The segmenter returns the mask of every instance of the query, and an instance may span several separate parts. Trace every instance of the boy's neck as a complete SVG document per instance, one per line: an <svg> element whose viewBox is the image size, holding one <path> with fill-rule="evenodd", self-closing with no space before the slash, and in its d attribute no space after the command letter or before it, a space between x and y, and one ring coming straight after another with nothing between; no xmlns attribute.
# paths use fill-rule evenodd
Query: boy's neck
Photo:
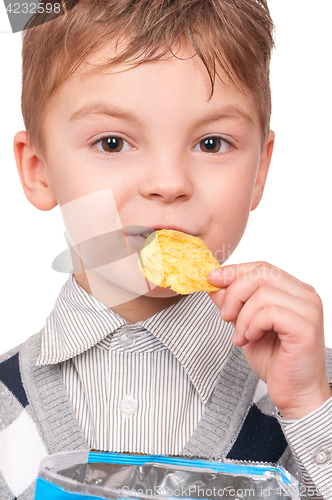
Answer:
<svg viewBox="0 0 332 500"><path fill-rule="evenodd" d="M140 296L116 305L108 306L102 298L94 295L91 290L87 277L85 273L74 273L74 277L79 285L88 293L104 304L124 319L133 324L147 319L176 303L183 298L183 295L178 295L171 297L164 297L166 298Z"/></svg>

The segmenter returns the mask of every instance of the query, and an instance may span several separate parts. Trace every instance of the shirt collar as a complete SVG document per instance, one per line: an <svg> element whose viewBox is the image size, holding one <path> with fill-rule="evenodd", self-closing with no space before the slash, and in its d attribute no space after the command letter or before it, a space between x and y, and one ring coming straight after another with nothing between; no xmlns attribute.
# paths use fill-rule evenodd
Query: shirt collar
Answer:
<svg viewBox="0 0 332 500"><path fill-rule="evenodd" d="M205 291L184 296L180 301L146 320L137 323L157 337L177 358L184 367L205 404L211 395L219 373L231 347L231 334L233 330L232 325L224 322L220 317L218 309ZM129 322L97 300L80 286L71 272L67 281L63 286L52 311L44 324L40 354L36 362L38 366L58 363L71 358L89 349Z"/></svg>
<svg viewBox="0 0 332 500"><path fill-rule="evenodd" d="M177 303L141 323L146 329L150 331L171 350L186 370L193 384L198 391L205 404L211 395L217 378L231 348L231 335L233 331L232 325L223 321L220 317L219 310L206 292L197 292L187 295Z"/></svg>

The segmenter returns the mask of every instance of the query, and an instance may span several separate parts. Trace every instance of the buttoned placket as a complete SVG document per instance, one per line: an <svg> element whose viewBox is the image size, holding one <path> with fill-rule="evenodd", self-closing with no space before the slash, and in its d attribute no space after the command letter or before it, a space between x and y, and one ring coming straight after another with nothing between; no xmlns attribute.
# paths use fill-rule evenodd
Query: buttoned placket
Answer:
<svg viewBox="0 0 332 500"><path fill-rule="evenodd" d="M125 394L119 402L119 408L124 418L129 417L134 414L135 414L138 408L138 402L133 396L131 390L129 393ZM137 333L135 334L130 327L123 326L118 334L118 345L122 348L126 348L133 347L135 344L137 336ZM140 332L141 335L145 332Z"/></svg>
<svg viewBox="0 0 332 500"><path fill-rule="evenodd" d="M129 419L136 415L140 404L142 404L134 393L134 388L131 386L128 390L123 392L119 397L117 408L112 407L111 400L111 364L114 353L121 355L120 353L127 357L138 351L129 348L134 348L138 338L142 338L146 334L146 330L142 330L136 325L131 326L125 325L117 329L113 334L110 340L108 351L108 360L109 364L108 369L108 380L107 387L109 416L107 441L110 449L111 438L110 437L111 427L117 429L123 429L124 426L129 424L123 420L125 419ZM111 420L116 419L115 425ZM128 383L128 379L124 382Z"/></svg>

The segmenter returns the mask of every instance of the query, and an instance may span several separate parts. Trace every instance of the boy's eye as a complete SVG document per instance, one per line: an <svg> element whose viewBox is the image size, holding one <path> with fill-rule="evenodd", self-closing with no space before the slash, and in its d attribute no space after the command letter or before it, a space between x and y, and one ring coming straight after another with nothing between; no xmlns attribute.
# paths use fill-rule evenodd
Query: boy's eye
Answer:
<svg viewBox="0 0 332 500"><path fill-rule="evenodd" d="M233 145L225 139L219 136L210 136L201 140L194 148L194 150L210 153L222 153L228 151ZM125 151L132 149L131 148L130 144L124 139L118 136L106 136L96 141L93 145L96 145L98 149L103 152L110 153L117 153ZM196 149L199 147L201 149Z"/></svg>
<svg viewBox="0 0 332 500"><path fill-rule="evenodd" d="M98 148L105 152L110 153L116 153L125 151L130 149L131 147L128 142L120 137L116 136L108 136L100 139L94 143Z"/></svg>
<svg viewBox="0 0 332 500"><path fill-rule="evenodd" d="M221 137L217 136L209 136L200 141L194 149L194 150L198 147L202 148L198 150L209 153L221 153L227 151L232 145L226 140Z"/></svg>

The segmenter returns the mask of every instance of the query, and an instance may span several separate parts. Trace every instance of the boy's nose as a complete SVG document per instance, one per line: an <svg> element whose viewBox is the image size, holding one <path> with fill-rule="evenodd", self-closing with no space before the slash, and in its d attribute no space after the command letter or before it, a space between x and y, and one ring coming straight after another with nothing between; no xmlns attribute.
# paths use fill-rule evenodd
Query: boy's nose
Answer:
<svg viewBox="0 0 332 500"><path fill-rule="evenodd" d="M172 157L164 158L155 158L152 163L150 168L146 169L146 175L142 176L139 188L142 195L148 198L154 199L158 198L165 203L172 203L178 200L184 201L192 196L194 189L194 184L193 177L188 165L182 159Z"/></svg>

